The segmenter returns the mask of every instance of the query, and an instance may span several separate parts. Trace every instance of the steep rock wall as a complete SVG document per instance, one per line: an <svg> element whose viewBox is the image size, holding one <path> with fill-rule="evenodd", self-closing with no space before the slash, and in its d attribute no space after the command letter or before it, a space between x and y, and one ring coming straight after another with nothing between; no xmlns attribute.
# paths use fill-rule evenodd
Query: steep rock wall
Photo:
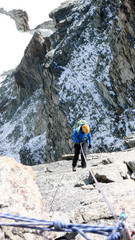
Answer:
<svg viewBox="0 0 135 240"><path fill-rule="evenodd" d="M111 75L114 88L117 95L116 100L117 98L117 104L124 110L128 108L132 108L135 107L134 82L135 84L135 25L134 21L135 17L135 9L133 3L133 1L122 1L122 4L119 9L118 17L117 28L113 28L112 41L113 60L110 67L110 75Z"/></svg>
<svg viewBox="0 0 135 240"><path fill-rule="evenodd" d="M72 131L77 120L84 118L90 123L93 141L93 152L118 150L127 147L124 142L124 138L135 130L134 123L134 33L134 9L132 1L122 1L116 0L112 2L107 0L85 1L66 2L59 8L51 12L50 16L55 24L55 32L49 37L44 38L40 32L36 32L26 50L23 58L20 64L13 74L11 79L12 85L10 92L10 99L4 94L1 103L3 110L1 123L5 119L7 125L12 126L10 133L3 130L2 138L8 139L9 147L12 154L18 154L18 158L24 163L32 165L36 163L47 161L57 161L62 154L73 151L72 144ZM6 152L3 142L2 144L2 153ZM3 90L7 86L6 84L8 77L3 85Z"/></svg>

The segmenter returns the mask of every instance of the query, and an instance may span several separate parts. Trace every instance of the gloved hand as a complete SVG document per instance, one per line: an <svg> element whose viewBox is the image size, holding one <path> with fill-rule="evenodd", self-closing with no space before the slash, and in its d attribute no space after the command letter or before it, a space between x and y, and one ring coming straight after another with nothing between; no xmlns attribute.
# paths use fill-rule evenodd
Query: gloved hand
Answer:
<svg viewBox="0 0 135 240"><path fill-rule="evenodd" d="M90 149L92 146L93 145L89 145L88 148Z"/></svg>

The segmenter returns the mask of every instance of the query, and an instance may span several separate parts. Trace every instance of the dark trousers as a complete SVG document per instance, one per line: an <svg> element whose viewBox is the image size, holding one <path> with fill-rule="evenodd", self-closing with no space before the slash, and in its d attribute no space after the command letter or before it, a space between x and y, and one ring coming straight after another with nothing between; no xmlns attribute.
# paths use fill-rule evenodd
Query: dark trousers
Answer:
<svg viewBox="0 0 135 240"><path fill-rule="evenodd" d="M86 167L86 161L85 160L87 152L88 144L87 142L83 142L85 143L80 143L82 144L83 154L81 151L81 165L82 167ZM75 143L74 146L75 153L74 156L72 164L73 167L76 167L78 160L81 149L81 148L80 144L79 144ZM85 155L85 159L84 157Z"/></svg>

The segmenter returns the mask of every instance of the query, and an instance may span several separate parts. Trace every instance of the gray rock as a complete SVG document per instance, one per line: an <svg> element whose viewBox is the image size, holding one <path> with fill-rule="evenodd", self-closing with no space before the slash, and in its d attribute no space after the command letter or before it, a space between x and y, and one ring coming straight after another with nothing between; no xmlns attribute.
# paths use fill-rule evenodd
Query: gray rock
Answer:
<svg viewBox="0 0 135 240"><path fill-rule="evenodd" d="M18 9L10 10L12 11L7 11L2 8L0 8L0 13L4 14L11 17L14 21L15 21L17 29L20 31L24 31L24 32L30 29L29 26L28 21L28 17L27 12L20 9L16 10Z"/></svg>
<svg viewBox="0 0 135 240"><path fill-rule="evenodd" d="M127 165L130 171L133 173L135 172L135 160L134 159L132 160L128 160L125 162Z"/></svg>
<svg viewBox="0 0 135 240"><path fill-rule="evenodd" d="M113 213L119 219L121 213L124 211L127 217L126 224L130 230L134 228L134 216L135 212L134 207L134 200L135 194L133 189L135 188L135 182L131 174L129 178L125 178L129 171L125 163L125 159L128 160L135 155L135 148L130 151L116 152L110 153L92 154L87 156L87 161L88 167L85 169L80 168L78 163L78 167L76 172L72 172L72 160L62 160L57 162L38 165L32 167L36 175L36 180L43 198L46 200L46 212L55 219L55 212L57 212L59 217L62 213L67 220L75 223L82 223L94 225L114 225ZM90 171L92 171L95 177L99 176L98 180L98 184L93 181L92 183L89 178ZM101 161L106 158L109 160L110 164L104 165ZM84 239L78 235L72 239ZM92 234L88 235L92 239L98 239L92 235ZM99 235L98 240L101 239Z"/></svg>
<svg viewBox="0 0 135 240"><path fill-rule="evenodd" d="M125 141L124 141L126 145L130 148L135 147L135 132L131 133L133 134L127 136L125 139Z"/></svg>
<svg viewBox="0 0 135 240"><path fill-rule="evenodd" d="M135 126L134 127L135 116L134 112L135 106L134 83L134 61L135 52L134 41L134 7L132 7L132 1L115 1L110 3L99 0L95 1L91 1L72 1L64 3L57 9L49 13L55 27L54 32L48 37L44 37L38 29L25 50L24 56L16 70L4 80L1 86L1 98L0 102L1 112L1 127L0 131L1 155L10 153L24 163L32 165L38 163L57 161L64 155L69 153L73 153L72 135L76 122L84 117L90 124L93 142L93 153L117 151L133 147ZM104 165L109 164L108 159L103 159ZM43 139L42 143L34 147L39 140ZM132 137L128 141L126 138L130 133ZM9 132L5 130L8 125ZM45 27L45 23L41 26Z"/></svg>
<svg viewBox="0 0 135 240"><path fill-rule="evenodd" d="M87 168L83 169L79 167L79 161L76 173L72 171L72 160L63 160L51 163L42 164L33 166L32 168L16 162L13 158L5 157L0 158L1 163L0 174L0 192L1 190L0 204L1 212L6 213L29 217L33 217L39 219L55 221L59 221L63 223L86 224L93 225L114 226L119 219L121 213L124 212L127 219L125 223L131 233L134 228L134 217L135 213L134 204L135 192L134 194L135 183L133 174L127 179L123 177L122 172L128 173L128 169L124 159L128 160L127 161L135 155L135 148L129 151L125 151L109 153L93 154L87 156ZM0 237L4 239L13 239L17 240L22 239L42 239L38 232L33 229L32 232L30 229L1 226ZM75 233L55 232L50 235L50 233L46 231L43 236L48 239L68 239L83 240L84 238L79 234ZM104 175L100 182L89 183L89 173L92 171L95 177ZM87 236L92 239L102 239L101 235L97 235L87 233ZM105 165L101 161L106 158L111 162ZM5 218L4 223L10 222ZM106 181L106 179L111 179L111 181Z"/></svg>

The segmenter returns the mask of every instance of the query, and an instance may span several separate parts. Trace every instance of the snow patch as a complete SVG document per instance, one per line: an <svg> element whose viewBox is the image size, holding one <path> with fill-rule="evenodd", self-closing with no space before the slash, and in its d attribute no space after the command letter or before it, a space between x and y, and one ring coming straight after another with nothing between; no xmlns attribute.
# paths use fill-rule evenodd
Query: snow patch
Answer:
<svg viewBox="0 0 135 240"><path fill-rule="evenodd" d="M42 149L43 148L43 146L45 147L46 141L45 136L46 138L46 134L44 133L35 137L34 134L34 120L35 120L34 116L35 116L37 111L36 107L38 103L37 96L41 94L39 89L34 94L29 100L29 105L27 106L27 103L22 103L23 104L19 107L14 115L11 120L6 123L3 123L0 128L0 155L2 156L6 155L15 158L19 163L20 161L20 157L19 152L22 147L26 145L33 148L32 152L39 148L40 145ZM27 107L25 107L25 104L26 104Z"/></svg>

